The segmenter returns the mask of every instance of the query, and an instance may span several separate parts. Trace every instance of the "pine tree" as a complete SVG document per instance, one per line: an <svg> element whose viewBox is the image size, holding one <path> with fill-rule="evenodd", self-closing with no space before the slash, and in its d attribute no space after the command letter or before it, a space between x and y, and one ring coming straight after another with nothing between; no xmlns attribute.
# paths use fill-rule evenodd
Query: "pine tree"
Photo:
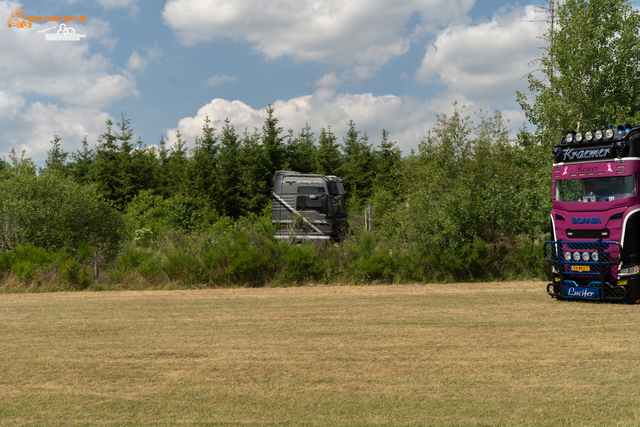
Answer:
<svg viewBox="0 0 640 427"><path fill-rule="evenodd" d="M269 180L270 172L266 167L264 160L263 146L259 144L260 136L255 130L251 135L245 130L241 151L241 161L240 165L241 169L242 195L242 210L243 214L250 213L260 214L264 207L270 202L273 185L269 186Z"/></svg>
<svg viewBox="0 0 640 427"><path fill-rule="evenodd" d="M343 149L344 155L343 165L340 169L340 174L343 179L345 190L345 196L359 205L371 197L373 189L373 181L376 173L374 158L371 146L365 132L360 137L360 132L356 130L354 121L350 120L348 124L349 128L347 135L344 139Z"/></svg>
<svg viewBox="0 0 640 427"><path fill-rule="evenodd" d="M317 165L317 149L315 142L314 135L308 123L301 130L296 138L292 138L291 131L287 140L286 149L287 152L285 169L305 173L310 173L315 172Z"/></svg>
<svg viewBox="0 0 640 427"><path fill-rule="evenodd" d="M213 205L218 204L218 198L216 182L218 165L218 141L215 133L215 129L211 127L211 123L208 116L206 116L202 130L202 138L196 138L196 143L187 162L185 173L185 186L187 193L193 197L204 197Z"/></svg>
<svg viewBox="0 0 640 427"><path fill-rule="evenodd" d="M318 143L319 145L317 153L317 164L316 169L317 173L325 175L336 175L342 163L342 158L337 141L337 136L334 135L331 130L331 125L326 128L321 128L321 131Z"/></svg>
<svg viewBox="0 0 640 427"><path fill-rule="evenodd" d="M240 142L234 128L226 118L220 139L220 151L219 162L218 185L220 197L217 209L219 213L236 219L240 217L242 213L242 198L240 166Z"/></svg>
<svg viewBox="0 0 640 427"><path fill-rule="evenodd" d="M90 169L95 159L95 154L93 149L89 149L88 146L87 136L85 134L82 141L82 149L76 152L71 154L72 160L68 165L71 177L77 182L82 183L86 183L90 181L90 176L91 172Z"/></svg>
<svg viewBox="0 0 640 427"><path fill-rule="evenodd" d="M281 134L283 129L277 126L278 120L274 115L274 108L269 105L266 110L267 112L267 117L263 125L262 142L264 153L265 165L268 172L267 179L270 179L271 185L273 184L274 175L276 170L280 170L284 166L285 150Z"/></svg>
<svg viewBox="0 0 640 427"><path fill-rule="evenodd" d="M66 176L68 172L68 168L66 164L68 153L63 150L60 143L61 139L58 135L54 133L54 137L51 142L52 146L47 152L48 157L45 161L45 167L42 171L50 171L59 173Z"/></svg>

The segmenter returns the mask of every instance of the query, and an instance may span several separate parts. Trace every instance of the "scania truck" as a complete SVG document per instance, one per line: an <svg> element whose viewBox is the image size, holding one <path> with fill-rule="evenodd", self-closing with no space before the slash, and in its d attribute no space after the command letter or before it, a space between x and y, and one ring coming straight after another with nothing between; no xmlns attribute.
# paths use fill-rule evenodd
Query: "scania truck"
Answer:
<svg viewBox="0 0 640 427"><path fill-rule="evenodd" d="M554 161L552 172L552 206L551 217L553 240L544 244L544 257L551 265L553 280L547 286L547 293L557 299L575 299L640 303L640 204L638 198L638 173L640 169L640 126L629 125L614 127L610 125L603 128L581 132L569 131L553 149Z"/></svg>
<svg viewBox="0 0 640 427"><path fill-rule="evenodd" d="M347 214L344 202L344 188L340 177L287 171L275 171L272 210L272 222L276 230L275 237L297 242L327 240L338 242L343 234L347 227Z"/></svg>

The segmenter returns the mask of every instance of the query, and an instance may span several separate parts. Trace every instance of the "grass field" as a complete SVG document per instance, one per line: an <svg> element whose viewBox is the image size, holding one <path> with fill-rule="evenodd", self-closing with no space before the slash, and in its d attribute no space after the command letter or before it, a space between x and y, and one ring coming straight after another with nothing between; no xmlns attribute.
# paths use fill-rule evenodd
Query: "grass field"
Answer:
<svg viewBox="0 0 640 427"><path fill-rule="evenodd" d="M0 295L0 426L29 425L284 425L337 426L354 425L513 426L635 426L640 425L640 306L570 302L559 302L547 296L542 282L439 285L225 289L195 291L91 292Z"/></svg>

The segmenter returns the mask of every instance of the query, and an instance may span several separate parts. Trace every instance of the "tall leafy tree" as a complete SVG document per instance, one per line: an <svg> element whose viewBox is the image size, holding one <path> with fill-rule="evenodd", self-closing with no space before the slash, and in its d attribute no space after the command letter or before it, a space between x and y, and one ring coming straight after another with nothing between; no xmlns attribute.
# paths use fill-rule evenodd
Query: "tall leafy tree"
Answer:
<svg viewBox="0 0 640 427"><path fill-rule="evenodd" d="M609 124L622 123L638 119L640 110L640 14L629 0L566 0L557 7L557 25L548 39L553 41L542 61L544 77L529 76L529 88L535 97L532 104L524 93L517 93L518 100L529 121L536 126L540 139L547 144L555 144L568 129L587 130Z"/></svg>

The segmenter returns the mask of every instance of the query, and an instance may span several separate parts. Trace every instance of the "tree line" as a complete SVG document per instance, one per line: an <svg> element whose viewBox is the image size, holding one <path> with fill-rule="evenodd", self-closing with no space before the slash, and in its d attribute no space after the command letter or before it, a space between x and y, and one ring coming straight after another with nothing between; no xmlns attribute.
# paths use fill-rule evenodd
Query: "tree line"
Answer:
<svg viewBox="0 0 640 427"><path fill-rule="evenodd" d="M228 119L218 131L207 118L193 148L188 150L179 132L172 147L162 137L157 148L134 140L134 130L124 113L116 125L110 120L93 148L85 138L79 151L67 154L55 134L44 167L37 172L32 160L13 151L0 164L0 276L24 283L43 277L62 277L68 283L87 283L89 261L99 251L106 267L100 283L175 283L207 285L284 283L306 281L422 281L503 279L518 277L541 277L548 274L539 249L550 233L551 146L569 129L583 129L629 121L637 124L640 81L640 15L627 0L567 0L551 11L558 14L546 55L542 59L543 79L530 74L530 94L517 93L518 101L534 129L511 134L500 112L469 112L455 103L452 115L438 115L436 124L420 141L418 150L403 155L384 129L377 145L351 121L341 139L328 126L315 133L308 125L297 131L281 129L271 105L261 129L238 131ZM350 226L343 244L336 246L291 246L274 240L270 212L274 172L279 169L337 175L344 179ZM361 213L366 200L374 206L373 232L365 232Z"/></svg>

